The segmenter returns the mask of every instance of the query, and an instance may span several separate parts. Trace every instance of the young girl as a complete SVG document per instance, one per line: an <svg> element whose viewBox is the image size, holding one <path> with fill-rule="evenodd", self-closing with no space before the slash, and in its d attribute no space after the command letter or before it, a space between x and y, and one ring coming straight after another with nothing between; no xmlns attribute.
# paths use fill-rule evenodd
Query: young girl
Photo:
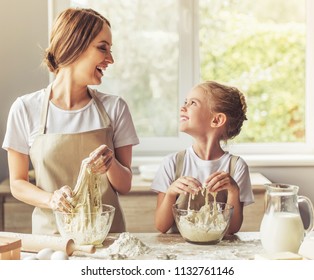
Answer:
<svg viewBox="0 0 314 280"><path fill-rule="evenodd" d="M238 89L220 84L216 82L208 81L198 85L189 92L180 112L180 131L185 132L194 138L194 144L183 152L168 155L163 161L152 183L152 189L158 193L155 220L156 228L163 233L168 231L174 223L172 207L178 200L186 206L189 194L193 194L197 197L191 202L204 205L204 199L200 191L204 185L213 192L217 192L217 201L231 204L234 209L228 233L236 233L241 227L243 219L243 206L249 204L254 201L250 180L248 166L242 158L233 156L221 148L221 141L226 141L239 134L244 120L246 120L246 102L244 96ZM235 160L234 167L229 166ZM233 176L230 175L230 167L232 170Z"/></svg>

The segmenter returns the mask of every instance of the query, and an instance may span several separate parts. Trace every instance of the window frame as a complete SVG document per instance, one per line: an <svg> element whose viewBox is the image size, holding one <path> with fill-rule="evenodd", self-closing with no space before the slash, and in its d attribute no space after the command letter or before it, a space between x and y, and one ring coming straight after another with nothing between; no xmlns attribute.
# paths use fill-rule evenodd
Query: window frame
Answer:
<svg viewBox="0 0 314 280"><path fill-rule="evenodd" d="M306 97L305 120L306 137L304 143L259 143L237 144L230 144L227 149L232 153L240 155L249 160L254 158L254 162L259 161L265 164L266 158L271 158L276 162L281 159L285 160L287 156L296 160L299 154L301 163L314 162L314 78L310 78L314 76L314 29L310 29L314 24L314 2L310 0L306 0L307 21L306 58L306 88L305 99ZM199 83L200 77L200 71L199 67L200 63L197 49L199 48L198 27L198 0L180 0L179 15L180 22L179 27L179 34L180 38L179 47L179 74L178 89L179 105L183 103L186 94L195 84ZM178 137L150 137L140 138L140 144L134 147L134 156L141 161L147 161L143 157L152 159L154 157L159 158L167 154L184 149L192 144L192 139L187 135L178 131ZM70 0L48 0L48 6L49 34L54 17L60 12L70 6ZM52 74L49 81L54 79Z"/></svg>

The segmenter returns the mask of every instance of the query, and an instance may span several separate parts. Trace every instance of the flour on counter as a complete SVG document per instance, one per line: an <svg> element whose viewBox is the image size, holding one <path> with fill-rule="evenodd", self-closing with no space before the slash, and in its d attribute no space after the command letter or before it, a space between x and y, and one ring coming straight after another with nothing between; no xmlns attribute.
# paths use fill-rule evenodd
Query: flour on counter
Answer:
<svg viewBox="0 0 314 280"><path fill-rule="evenodd" d="M140 240L139 239L128 232L123 232L115 242L107 248L107 251L109 255L116 255L130 257L134 257L145 254L149 253L152 249L146 245Z"/></svg>

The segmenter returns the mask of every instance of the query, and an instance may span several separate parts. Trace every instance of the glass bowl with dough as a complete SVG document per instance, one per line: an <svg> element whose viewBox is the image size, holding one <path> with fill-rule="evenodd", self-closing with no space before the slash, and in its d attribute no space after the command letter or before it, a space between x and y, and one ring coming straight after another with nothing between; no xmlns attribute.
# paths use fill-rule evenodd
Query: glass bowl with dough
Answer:
<svg viewBox="0 0 314 280"><path fill-rule="evenodd" d="M103 242L107 236L112 224L115 211L115 207L106 204L102 204L97 210L96 206L94 212L88 212L84 211L85 207L80 207L76 209L73 213L66 213L58 211L55 211L56 222L59 231L62 237L66 238L73 239L76 244L81 245L89 245L102 246Z"/></svg>
<svg viewBox="0 0 314 280"><path fill-rule="evenodd" d="M180 233L185 240L192 243L203 244L216 244L220 242L226 233L229 226L231 217L233 212L233 206L225 203L219 202L209 201L198 209L179 209L179 204L174 204L172 208L175 221L177 227Z"/></svg>

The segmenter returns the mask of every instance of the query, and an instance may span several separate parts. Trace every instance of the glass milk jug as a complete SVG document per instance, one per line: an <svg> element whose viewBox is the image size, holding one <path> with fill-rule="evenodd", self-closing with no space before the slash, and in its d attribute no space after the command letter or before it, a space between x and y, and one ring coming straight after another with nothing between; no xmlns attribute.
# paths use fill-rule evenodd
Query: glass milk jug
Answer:
<svg viewBox="0 0 314 280"><path fill-rule="evenodd" d="M295 253L297 253L306 233L313 229L313 206L309 198L297 195L299 188L298 186L283 184L266 184L266 209L261 223L260 232L261 241L264 249L268 253L272 253L288 251ZM307 229L305 229L299 211L299 203L306 203L309 211L309 225Z"/></svg>

